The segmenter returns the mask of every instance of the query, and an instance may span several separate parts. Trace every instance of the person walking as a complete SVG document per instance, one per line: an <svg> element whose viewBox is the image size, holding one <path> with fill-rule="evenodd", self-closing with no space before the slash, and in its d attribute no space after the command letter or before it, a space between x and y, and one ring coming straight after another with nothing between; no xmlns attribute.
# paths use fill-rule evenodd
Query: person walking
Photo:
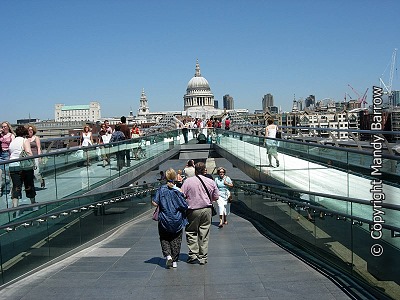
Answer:
<svg viewBox="0 0 400 300"><path fill-rule="evenodd" d="M132 150L135 161L139 159L139 153L140 141L137 139L140 138L140 134L141 136L140 130L137 124L135 122L132 127L130 131L130 138L132 139L136 139L136 140L132 145Z"/></svg>
<svg viewBox="0 0 400 300"><path fill-rule="evenodd" d="M214 181L204 176L205 164L202 162L198 162L195 166L195 176L187 178L182 185L182 191L188 204L187 216L189 224L185 227L186 239L189 250L187 262L190 263L194 263L198 260L201 265L207 264L208 254L208 246L212 214L211 206L213 201L216 201L219 197L219 191Z"/></svg>
<svg viewBox="0 0 400 300"><path fill-rule="evenodd" d="M81 147L85 147L92 146L93 144L93 140L92 133L90 130L90 129L89 125L85 125L83 128L83 131L81 132L80 145ZM83 154L86 155L86 165L89 166L90 166L90 159L89 150L88 150Z"/></svg>
<svg viewBox="0 0 400 300"><path fill-rule="evenodd" d="M121 130L120 124L115 125L115 129L111 136L109 143L112 143L122 141L126 139L125 135L124 134ZM119 150L116 152L117 164L117 170L119 171L125 166L124 159L126 150L125 149L123 150ZM118 149L122 145L117 145ZM124 145L122 146L124 147L126 146Z"/></svg>
<svg viewBox="0 0 400 300"><path fill-rule="evenodd" d="M162 253L166 260L166 268L176 268L179 257L182 242L183 228L187 225L186 212L188 207L183 194L180 189L176 188L174 183L176 178L176 173L174 169L170 168L165 172L167 183L158 189L154 198L152 201L153 206L157 206L159 210L158 215L158 229Z"/></svg>
<svg viewBox="0 0 400 300"><path fill-rule="evenodd" d="M36 135L37 130L35 126L31 124L30 123L27 127L28 132L28 136L27 138L30 144L32 155L36 156L42 154L40 138ZM42 160L42 158L35 158L35 163L36 167L34 170L34 175L37 181L41 182L41 188L45 188L45 181L43 177L40 172L40 163Z"/></svg>
<svg viewBox="0 0 400 300"><path fill-rule="evenodd" d="M12 206L17 208L19 200L22 196L22 184L24 184L25 189L26 197L29 198L32 204L36 203L35 199L36 193L34 183L34 166L26 168L22 167L21 163L17 161L12 161L19 159L22 151L24 150L29 156L32 156L32 153L29 140L24 137L28 135L28 129L21 125L16 128L16 138L10 143L9 147L10 159L11 163L9 165L10 171L10 175L13 183L11 195L12 201Z"/></svg>
<svg viewBox="0 0 400 300"><path fill-rule="evenodd" d="M277 147L276 134L278 130L278 126L274 124L274 120L270 118L270 119L267 120L268 125L265 130L265 137L267 137L266 142L267 151L269 164L268 167L273 167L272 162L272 157L274 157L276 162L276 167L279 167L279 162L278 158Z"/></svg>
<svg viewBox="0 0 400 300"><path fill-rule="evenodd" d="M11 142L15 139L15 135L13 129L8 121L4 121L1 125L0 134L0 150L1 148L0 157L0 161L8 161L10 156L9 151L9 146ZM10 180L8 172L9 172L9 164L1 165L0 173L1 185L1 195L10 193Z"/></svg>
<svg viewBox="0 0 400 300"><path fill-rule="evenodd" d="M231 179L227 176L226 175L226 171L223 167L219 167L217 171L218 175L215 179L216 184L219 190L219 198L217 201L218 205L219 215L220 222L218 227L222 229L223 225L228 225L227 219L227 215L231 214L230 213L230 204L228 200L231 194L229 189L233 187L233 184Z"/></svg>
<svg viewBox="0 0 400 300"><path fill-rule="evenodd" d="M120 118L121 121L120 126L120 130L124 135L126 140L131 138L131 133L129 128L126 122L127 122L125 115ZM127 149L123 152L124 154L123 158L125 162L124 163L126 167L130 167L131 162L130 161L130 149ZM127 145L125 146L130 148L133 145Z"/></svg>
<svg viewBox="0 0 400 300"><path fill-rule="evenodd" d="M187 178L195 176L195 165L194 160L188 160L188 161L183 171L185 178Z"/></svg>
<svg viewBox="0 0 400 300"><path fill-rule="evenodd" d="M112 133L108 133L110 132L108 131L105 123L103 123L102 125L101 123L101 128L98 134L100 138L99 139L99 144L102 145L100 149L101 149L101 154L103 163L102 164L103 167L106 167L106 165L110 165L110 160L109 153L108 153L110 148L106 148L104 145L109 143Z"/></svg>
<svg viewBox="0 0 400 300"><path fill-rule="evenodd" d="M189 126L186 119L185 118L182 122L182 132L184 139L184 143L187 144L188 144L188 138Z"/></svg>

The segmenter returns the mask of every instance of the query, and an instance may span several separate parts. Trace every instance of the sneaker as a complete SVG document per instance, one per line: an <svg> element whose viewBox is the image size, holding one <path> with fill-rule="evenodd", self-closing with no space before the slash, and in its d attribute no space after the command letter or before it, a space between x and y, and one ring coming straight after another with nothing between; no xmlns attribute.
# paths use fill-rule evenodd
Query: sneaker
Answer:
<svg viewBox="0 0 400 300"><path fill-rule="evenodd" d="M173 262L172 265L173 268L177 268L177 262Z"/></svg>
<svg viewBox="0 0 400 300"><path fill-rule="evenodd" d="M276 166L279 167L279 161L276 161Z"/></svg>
<svg viewBox="0 0 400 300"><path fill-rule="evenodd" d="M168 255L166 259L166 268L168 268L172 267L173 263L172 257Z"/></svg>
<svg viewBox="0 0 400 300"><path fill-rule="evenodd" d="M191 258L189 257L186 262L190 264L194 264L195 263L197 259L195 258Z"/></svg>
<svg viewBox="0 0 400 300"><path fill-rule="evenodd" d="M199 261L200 265L204 265L207 264L207 260L201 260Z"/></svg>

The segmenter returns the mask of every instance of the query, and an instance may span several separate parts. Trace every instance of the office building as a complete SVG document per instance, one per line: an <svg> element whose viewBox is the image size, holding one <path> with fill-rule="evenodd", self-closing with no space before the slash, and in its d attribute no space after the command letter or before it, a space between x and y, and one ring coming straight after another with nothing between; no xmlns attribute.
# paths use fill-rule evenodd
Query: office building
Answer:
<svg viewBox="0 0 400 300"><path fill-rule="evenodd" d="M73 105L55 104L55 122L73 122L86 121L95 122L101 118L101 110L100 103L96 102L90 102L89 105Z"/></svg>
<svg viewBox="0 0 400 300"><path fill-rule="evenodd" d="M274 102L273 95L268 93L269 94L264 95L262 99L262 107L264 112L266 112L266 111L270 109L268 108L274 106Z"/></svg>
<svg viewBox="0 0 400 300"><path fill-rule="evenodd" d="M234 102L233 97L232 97L228 94L227 94L223 96L223 109L229 110L233 110L234 108Z"/></svg>

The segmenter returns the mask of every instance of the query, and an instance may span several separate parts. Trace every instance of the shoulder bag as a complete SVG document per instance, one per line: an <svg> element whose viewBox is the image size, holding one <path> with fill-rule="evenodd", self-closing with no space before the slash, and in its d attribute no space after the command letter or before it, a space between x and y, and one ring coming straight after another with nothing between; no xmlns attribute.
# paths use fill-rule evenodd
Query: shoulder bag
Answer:
<svg viewBox="0 0 400 300"><path fill-rule="evenodd" d="M155 209L155 212L154 210L152 218L154 221L158 221L159 207L158 205Z"/></svg>
<svg viewBox="0 0 400 300"><path fill-rule="evenodd" d="M205 189L208 196L210 200L212 212L212 216L218 215L217 214L217 213L212 202L210 194L206 186L202 180L197 174L196 176L200 181Z"/></svg>
<svg viewBox="0 0 400 300"><path fill-rule="evenodd" d="M20 168L24 170L35 169L35 163L34 159L25 159L20 161ZM31 156L23 149L21 152L19 157L22 158L26 158Z"/></svg>

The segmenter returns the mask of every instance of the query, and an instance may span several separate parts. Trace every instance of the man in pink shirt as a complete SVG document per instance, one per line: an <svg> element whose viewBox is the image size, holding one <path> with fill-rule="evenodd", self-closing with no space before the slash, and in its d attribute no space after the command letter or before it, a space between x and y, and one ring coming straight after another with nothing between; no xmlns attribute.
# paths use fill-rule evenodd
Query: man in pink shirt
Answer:
<svg viewBox="0 0 400 300"><path fill-rule="evenodd" d="M204 162L198 162L195 166L195 172L196 176L190 177L185 180L182 186L182 191L184 194L188 203L187 218L189 222L185 229L187 242L189 250L187 263L194 263L197 259L200 264L206 264L208 255L208 245L209 237L212 215L211 211L212 201L216 201L219 197L219 192L215 182L203 175L206 168ZM205 189L206 186L208 193L208 195ZM201 181L202 180L205 186L205 188Z"/></svg>

